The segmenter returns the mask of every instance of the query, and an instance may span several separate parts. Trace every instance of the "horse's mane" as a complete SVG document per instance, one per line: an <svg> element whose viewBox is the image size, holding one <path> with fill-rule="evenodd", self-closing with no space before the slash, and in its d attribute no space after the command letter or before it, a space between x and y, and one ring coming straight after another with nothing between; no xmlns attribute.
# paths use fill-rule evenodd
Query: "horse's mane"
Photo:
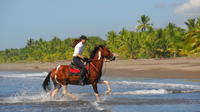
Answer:
<svg viewBox="0 0 200 112"><path fill-rule="evenodd" d="M92 59L96 56L95 55L99 48L104 48L106 46L102 45L98 45L100 46L96 46L92 52L90 54L90 59Z"/></svg>

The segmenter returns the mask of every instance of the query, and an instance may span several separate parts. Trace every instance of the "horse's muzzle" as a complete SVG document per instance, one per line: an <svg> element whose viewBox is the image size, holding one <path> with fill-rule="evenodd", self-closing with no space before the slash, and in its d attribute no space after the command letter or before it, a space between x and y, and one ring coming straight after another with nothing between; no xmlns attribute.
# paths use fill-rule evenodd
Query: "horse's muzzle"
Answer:
<svg viewBox="0 0 200 112"><path fill-rule="evenodd" d="M113 56L109 58L110 61L114 61L116 57L114 56Z"/></svg>

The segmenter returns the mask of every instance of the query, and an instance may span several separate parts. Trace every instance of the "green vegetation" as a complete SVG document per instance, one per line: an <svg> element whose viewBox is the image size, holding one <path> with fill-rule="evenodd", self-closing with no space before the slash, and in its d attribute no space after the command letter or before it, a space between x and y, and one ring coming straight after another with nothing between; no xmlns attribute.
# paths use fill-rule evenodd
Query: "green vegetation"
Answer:
<svg viewBox="0 0 200 112"><path fill-rule="evenodd" d="M92 49L97 45L102 44L106 44L109 49L113 52L119 55L119 57L123 59L144 58L167 58L174 57L187 56L191 55L200 56L200 17L195 19L189 19L185 23L188 28L187 30L176 26L177 25L173 23L169 23L166 27L158 29L153 28L153 24L151 24L150 18L143 14L138 22L139 24L136 29L138 31L130 31L124 28L119 32L111 31L107 33L107 40L102 40L100 37L94 36L89 37L89 40L85 48L84 56L88 56ZM26 45L24 48L16 49L7 49L3 51L0 51L0 63L19 62L31 62L35 61L46 62L52 62L58 60L71 60L73 52L72 43L75 38L69 38L62 40L58 37L54 37L51 41L46 41L41 38L39 40L35 40L31 38L28 40Z"/></svg>

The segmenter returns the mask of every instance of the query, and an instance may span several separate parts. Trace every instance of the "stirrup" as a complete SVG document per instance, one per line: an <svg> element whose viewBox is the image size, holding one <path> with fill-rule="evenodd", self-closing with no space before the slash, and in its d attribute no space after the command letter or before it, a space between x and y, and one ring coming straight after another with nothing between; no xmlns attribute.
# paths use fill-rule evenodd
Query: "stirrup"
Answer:
<svg viewBox="0 0 200 112"><path fill-rule="evenodd" d="M79 83L82 87L83 86L85 85L84 81L81 81L80 79Z"/></svg>

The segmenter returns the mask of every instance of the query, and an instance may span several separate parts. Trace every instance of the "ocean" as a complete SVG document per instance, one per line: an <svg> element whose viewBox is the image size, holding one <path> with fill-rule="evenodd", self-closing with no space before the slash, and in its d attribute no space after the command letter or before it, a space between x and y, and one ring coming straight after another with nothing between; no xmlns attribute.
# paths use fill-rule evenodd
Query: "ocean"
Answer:
<svg viewBox="0 0 200 112"><path fill-rule="evenodd" d="M0 112L200 112L200 82L195 79L166 79L144 78L138 78L116 77L111 77L103 76L102 79L107 80L111 83L111 87L112 91L110 95L105 95L106 87L107 86L99 84L98 87L100 95L101 101L96 103L96 99L93 94L93 90L91 86L79 86L69 85L68 90L75 95L79 97L79 101L72 101L69 97L61 95L61 90L55 98L50 98L49 93L45 93L42 88L42 83L45 78L47 74L46 72L0 72Z"/></svg>

